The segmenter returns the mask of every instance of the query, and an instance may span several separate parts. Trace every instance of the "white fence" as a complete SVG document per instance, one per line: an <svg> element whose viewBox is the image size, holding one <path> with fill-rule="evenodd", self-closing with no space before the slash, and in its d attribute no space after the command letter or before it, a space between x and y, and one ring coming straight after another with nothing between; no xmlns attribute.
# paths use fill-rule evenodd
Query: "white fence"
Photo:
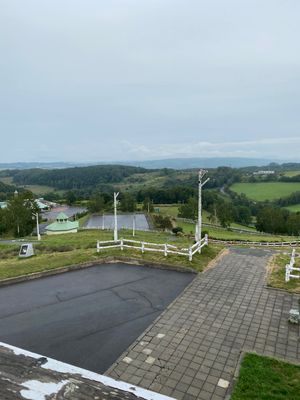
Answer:
<svg viewBox="0 0 300 400"><path fill-rule="evenodd" d="M129 248L137 250L141 250L142 254L146 251L150 251L164 253L164 257L169 254L173 254L187 256L191 262L193 257L197 252L200 253L202 248L208 244L208 237L206 234L205 237L200 240L193 245L187 248L178 248L177 246L168 244L162 244L139 241L126 239L122 239L115 241L114 240L108 241L97 241L97 252L110 248L119 248L122 250L125 248Z"/></svg>
<svg viewBox="0 0 300 400"><path fill-rule="evenodd" d="M287 282L289 282L290 278L295 278L299 279L300 277L299 273L298 275L293 274L293 270L294 271L300 272L300 268L298 267L294 267L295 263L296 254L296 250L294 249L293 249L291 257L289 264L286 265L286 269L285 280Z"/></svg>
<svg viewBox="0 0 300 400"><path fill-rule="evenodd" d="M300 245L300 241L280 242L279 241L273 242L261 241L263 242L253 241L233 240L232 240L211 239L210 238L210 242L228 245L245 245L256 246L277 247L289 247L298 246Z"/></svg>

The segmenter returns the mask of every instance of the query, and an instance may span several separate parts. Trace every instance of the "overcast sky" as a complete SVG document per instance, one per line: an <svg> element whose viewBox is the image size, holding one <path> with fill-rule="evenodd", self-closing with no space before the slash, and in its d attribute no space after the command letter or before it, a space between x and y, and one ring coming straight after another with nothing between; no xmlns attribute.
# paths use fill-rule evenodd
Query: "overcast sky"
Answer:
<svg viewBox="0 0 300 400"><path fill-rule="evenodd" d="M300 0L56 0L0 0L0 127L1 143L0 162L29 161L83 161L134 160L197 156L202 157L251 157L300 160Z"/></svg>

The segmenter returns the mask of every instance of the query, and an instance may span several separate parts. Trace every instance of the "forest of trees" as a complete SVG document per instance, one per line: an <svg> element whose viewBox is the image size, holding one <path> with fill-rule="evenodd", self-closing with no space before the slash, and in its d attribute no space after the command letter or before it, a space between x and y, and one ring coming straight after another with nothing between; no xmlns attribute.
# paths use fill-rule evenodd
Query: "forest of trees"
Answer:
<svg viewBox="0 0 300 400"><path fill-rule="evenodd" d="M96 165L98 166L80 167L62 169L46 170L42 169L20 170L11 171L10 174L13 178L14 183L21 186L26 185L46 185L58 189L66 190L73 189L82 189L94 187L100 184L121 182L125 178L138 173L146 173L150 171L142 168L136 167L116 165Z"/></svg>
<svg viewBox="0 0 300 400"><path fill-rule="evenodd" d="M87 201L89 213L113 212L112 196L114 190L120 191L119 203L119 210L123 212L135 212L138 203L143 203L142 210L153 212L153 204L179 204L179 217L196 219L198 203L197 171L190 170L182 172L168 169L152 170L136 167L116 165L101 165L97 166L49 170L38 169L26 170L1 171L0 176L11 176L15 184L22 185L45 185L60 189L59 193L54 191L46 194L45 198L54 201L62 201L72 205L82 201ZM255 168L237 169L226 167L220 167L209 170L208 175L210 179L203 191L203 209L208 212L211 223L220 223L224 228L229 227L233 223L237 223L247 226L255 224L257 229L262 232L295 235L300 235L300 213L292 213L282 207L300 203L300 192L294 192L289 196L272 201L260 202L255 202L243 195L230 191L229 187L233 182L270 179L292 182L299 182L300 175L285 177L279 168L274 176L265 178L253 176ZM13 196L16 186L6 185L0 181L0 200L12 199L7 210L1 210L0 217L0 234L10 231L20 235L20 225L24 226L25 231L29 232L34 223L28 216L24 209L25 205L20 208L20 215L14 211L16 204L21 204L24 189L18 189L21 194L16 200ZM167 225L167 221L159 220L156 224ZM157 184L154 178L158 177L162 183ZM23 221L21 225L15 222L21 219ZM293 168L300 167L296 163ZM28 210L32 206L27 205Z"/></svg>

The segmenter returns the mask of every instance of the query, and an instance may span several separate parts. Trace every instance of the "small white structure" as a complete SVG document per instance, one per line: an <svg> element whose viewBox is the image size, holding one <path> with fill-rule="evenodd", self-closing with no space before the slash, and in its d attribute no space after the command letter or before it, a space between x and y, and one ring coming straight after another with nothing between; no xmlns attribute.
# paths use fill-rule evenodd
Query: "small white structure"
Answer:
<svg viewBox="0 0 300 400"><path fill-rule="evenodd" d="M28 243L26 244L22 244L20 248L19 255L20 258L26 258L30 257L34 255L34 251L32 243Z"/></svg>
<svg viewBox="0 0 300 400"><path fill-rule="evenodd" d="M45 228L47 236L48 235L53 235L69 233L78 233L79 223L78 221L69 221L68 216L62 212L56 217L56 221L49 225Z"/></svg>

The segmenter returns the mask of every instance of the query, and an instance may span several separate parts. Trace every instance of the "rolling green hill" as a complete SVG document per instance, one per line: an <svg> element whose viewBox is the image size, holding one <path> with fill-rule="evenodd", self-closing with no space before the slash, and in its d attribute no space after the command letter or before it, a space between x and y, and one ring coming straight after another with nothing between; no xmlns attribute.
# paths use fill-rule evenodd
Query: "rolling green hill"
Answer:
<svg viewBox="0 0 300 400"><path fill-rule="evenodd" d="M230 189L235 192L239 194L244 194L250 199L257 201L274 200L280 198L286 197L293 193L293 192L300 191L300 182L261 182L257 183L236 183L231 186Z"/></svg>

